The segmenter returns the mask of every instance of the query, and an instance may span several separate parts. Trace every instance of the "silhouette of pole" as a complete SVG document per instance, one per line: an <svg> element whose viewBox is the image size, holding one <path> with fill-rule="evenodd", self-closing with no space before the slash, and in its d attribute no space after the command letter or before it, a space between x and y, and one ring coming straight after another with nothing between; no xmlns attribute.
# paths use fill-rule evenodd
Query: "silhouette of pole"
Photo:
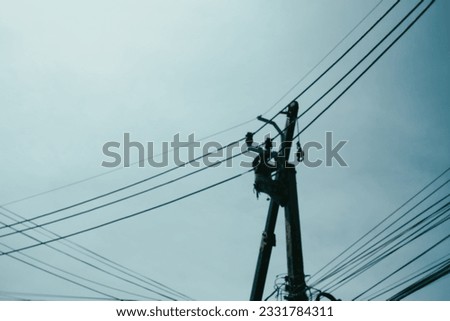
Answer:
<svg viewBox="0 0 450 321"><path fill-rule="evenodd" d="M306 294L306 287L304 271L300 223L296 182L296 172L294 167L288 167L286 168L288 189L288 203L285 209L286 244L288 275L286 281L286 289L288 293L286 299L290 301L308 301L308 298Z"/></svg>
<svg viewBox="0 0 450 321"><path fill-rule="evenodd" d="M295 173L295 169L286 166L289 156L297 118L298 110L298 102L292 102L288 107L286 125L282 136L282 141L278 155L277 161L280 169L277 173L275 180L284 180L287 185L289 198L288 203L285 209L287 246L288 266L288 290L289 294L287 299L298 300L307 300L305 289L301 243L299 217ZM264 231L262 237L255 273L250 299L253 301L258 301L262 300L272 249L276 244L276 237L274 233L279 208L279 204L272 199L270 203Z"/></svg>

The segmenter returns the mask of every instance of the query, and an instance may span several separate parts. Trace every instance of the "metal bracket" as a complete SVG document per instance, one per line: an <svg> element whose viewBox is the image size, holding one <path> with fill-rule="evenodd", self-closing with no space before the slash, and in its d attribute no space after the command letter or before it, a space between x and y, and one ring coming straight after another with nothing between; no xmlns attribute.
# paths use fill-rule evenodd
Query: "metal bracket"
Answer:
<svg viewBox="0 0 450 321"><path fill-rule="evenodd" d="M276 246L276 236L277 235L273 234L269 236L267 233L268 232L263 232L262 235L262 245L264 246L266 245L274 247Z"/></svg>
<svg viewBox="0 0 450 321"><path fill-rule="evenodd" d="M283 132L275 122L271 120L264 118L261 115L257 117L257 120L270 124L276 129L280 136L282 142L285 141L285 136Z"/></svg>

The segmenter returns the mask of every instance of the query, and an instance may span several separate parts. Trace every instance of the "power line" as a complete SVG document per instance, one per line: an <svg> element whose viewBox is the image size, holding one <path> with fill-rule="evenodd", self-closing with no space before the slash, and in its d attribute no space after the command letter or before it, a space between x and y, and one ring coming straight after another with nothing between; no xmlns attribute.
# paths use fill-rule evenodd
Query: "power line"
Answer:
<svg viewBox="0 0 450 321"><path fill-rule="evenodd" d="M433 4L435 0L432 0L430 3L408 26L393 42L378 55L376 59L363 70L340 94L306 126L292 138L294 140L296 139L304 132L333 105L338 100L371 68L402 36L406 33L429 8ZM327 91L318 99L297 117L296 121L303 117L307 113L322 99L335 88L354 70L380 45L411 15L424 0L420 0L398 24L382 39L355 65L343 76ZM383 15L382 19L394 8L392 7ZM294 101L300 97L298 95L294 100ZM374 27L372 25L371 29Z"/></svg>
<svg viewBox="0 0 450 321"><path fill-rule="evenodd" d="M375 10L384 0L381 0L359 21L357 25L350 30L334 47L293 86L285 94L263 113L263 115L268 113L274 108L290 93L326 59L330 54L336 50L338 46L350 36ZM99 177L104 176L123 169L125 167L119 167L108 171L95 175L67 184L38 193L34 194L18 199L1 204L0 207L10 205L30 199L40 196L63 189L86 182ZM200 141L205 140L240 127L256 120L253 118L228 128L203 137ZM132 165L140 163L140 162L150 158L144 158L132 163ZM154 156L166 155L169 152L163 152ZM343 58L343 55L332 65L334 66L337 62ZM300 94L294 101L301 96ZM398 0L394 6L398 4ZM332 68L331 67L327 69L327 71ZM347 50L347 53L351 50ZM321 78L324 73L320 76Z"/></svg>
<svg viewBox="0 0 450 321"><path fill-rule="evenodd" d="M160 290L165 291L171 294L179 297L185 300L194 300L188 296L177 291L161 283L149 278L113 261L85 247L78 244L71 240L64 240L64 245L78 253L85 255L90 258L115 270L131 277L150 286L152 286ZM40 228L53 236L59 237L61 236L45 228ZM6 210L10 213L24 220L24 218L17 214L7 209ZM17 220L1 212L0 213L4 216L12 220ZM40 234L46 237L50 237L39 230L38 231ZM37 225L35 222L29 222L32 224Z"/></svg>
<svg viewBox="0 0 450 321"><path fill-rule="evenodd" d="M149 300L156 300L156 299L145 296L135 293L134 293L118 288L93 280L87 278L65 270L54 265L50 264L38 259L24 253L18 253L21 255L36 262L45 266L79 279L87 282L113 290L127 294L143 298ZM1 245L9 249L14 249L6 244L0 242L0 246ZM54 274L50 273L54 276L61 278L61 275ZM12 255L7 255L15 259L18 259ZM110 298L118 299L115 297L110 295ZM77 282L70 282L79 285L81 285ZM67 278L62 278L67 281L70 280ZM45 272L48 273L49 271L45 269ZM44 268L39 270L44 271ZM91 289L93 288L88 288Z"/></svg>
<svg viewBox="0 0 450 321"><path fill-rule="evenodd" d="M381 280L376 283L352 299L352 301L353 301L359 298L374 288L394 275L399 272L403 269L419 259L441 244L445 242L450 236L448 235L442 239L434 244L426 250L421 253L391 273L389 274Z"/></svg>
<svg viewBox="0 0 450 321"><path fill-rule="evenodd" d="M350 51L374 29L394 8L398 5L400 1L398 0L375 22L375 23L350 47L331 65L313 82L308 86L299 94L293 99L293 101L297 100L299 98L308 90L319 80L332 68L347 55ZM308 110L304 112L299 116L297 117L299 118L303 115L310 109L313 107L311 106ZM353 68L356 68L357 64L356 66ZM365 58L361 59L364 60Z"/></svg>
<svg viewBox="0 0 450 321"><path fill-rule="evenodd" d="M212 167L216 167L218 163L204 167L193 172L189 173L168 181L147 189L127 196L92 208L79 212L57 219L40 224L35 224L34 226L11 232L0 235L0 238L6 237L17 233L31 230L42 227L62 221L76 217L117 203L137 196L157 189L193 175ZM11 228L19 224L23 224L24 222L28 222L58 213L60 211L53 211L36 217L12 224L3 226L5 227L9 227ZM232 156L218 162L221 163L241 155L243 154L241 153Z"/></svg>
<svg viewBox="0 0 450 321"><path fill-rule="evenodd" d="M388 229L387 227L372 238L339 262L335 268L331 269L321 278L314 283L315 285L324 281L331 277L343 272L350 264L353 264L362 259L374 253L378 250L383 247L373 248L382 241L379 241L370 247L373 249L368 253L366 249L363 253L363 248L367 246L374 240ZM401 206L378 224L356 242L354 243L325 266L328 267L331 263L335 261L351 248L355 246L360 241L367 236L389 218L421 193L433 183L443 176L448 170L447 170L428 184ZM444 183L421 200L392 223L390 223L389 228L392 227L404 217L443 187L447 183ZM448 195L423 211L395 230L388 235L392 235L411 222L447 198L448 198ZM383 236L381 240L386 240L388 236ZM351 259L351 257L357 254L359 251L361 253ZM449 204L445 204L443 208L444 208ZM388 244L387 240L384 244ZM323 271L324 267L320 270ZM317 272L314 276L318 274Z"/></svg>
<svg viewBox="0 0 450 321"><path fill-rule="evenodd" d="M339 273L342 273L345 269L349 269L348 267L352 265L356 265L358 261L362 261L363 259L371 256L393 241L401 236L412 228L405 228L404 232L401 231L402 228L416 219L437 205L448 197L448 196L441 199L421 212L417 215L409 220L405 225L398 228L372 245L371 244L370 250L366 249L365 251L360 253L351 259L349 258L346 263L342 262L340 266L337 267L322 278L314 283L317 284L323 282L332 276L334 276ZM429 216L427 218L431 217L435 214L440 212L448 207L449 203L447 203L433 213ZM389 240L387 238L395 234L393 233L400 233L396 236ZM385 242L382 245L378 245L383 241Z"/></svg>
<svg viewBox="0 0 450 321"><path fill-rule="evenodd" d="M0 256L18 252L46 244L61 240L90 231L124 220L158 209L192 196L235 179L244 175L254 169L249 170L244 172L205 187L171 200L152 207L147 209L136 212L101 224L72 233L59 237L42 242L31 245L13 250L6 252L0 253Z"/></svg>
<svg viewBox="0 0 450 321"><path fill-rule="evenodd" d="M97 300L101 301L112 300L111 298L104 296L106 297L83 296L65 295L61 294L35 293L17 292L11 291L0 291L0 296L11 297L19 296L24 297L33 297L33 299L27 299L30 300L34 300L55 299L78 300L88 300L90 301ZM28 300L23 298L22 298L22 300ZM127 300L125 301L129 301L131 300Z"/></svg>
<svg viewBox="0 0 450 321"><path fill-rule="evenodd" d="M267 113L275 107L279 103L285 98L325 60L332 52L336 50L339 45L341 44L367 19L384 0L381 0L339 41L318 63L314 66L298 81L277 101L265 112L264 111L263 115ZM336 60L318 77L299 94L293 99L290 101L292 102L298 99L327 73L331 69L349 53L370 31L398 4L400 0L397 0L382 17L377 20L363 35Z"/></svg>
<svg viewBox="0 0 450 321"><path fill-rule="evenodd" d="M378 57L349 85L332 103L332 104L344 94L369 68L373 66L375 62L391 48L410 28L428 9L432 5L434 1L432 1L409 25ZM118 221L141 214L144 212L155 209L186 197L192 195L192 192L182 197L159 205L150 209L138 212L106 223L80 231L73 233L61 238L64 238L79 234L85 232L107 225L111 224ZM327 108L318 115L313 121L314 121L332 105L330 104ZM60 239L60 238L56 238L46 242L52 242ZM300 132L300 133L307 129L312 122ZM14 250L13 252L22 250L31 247L27 247L22 249ZM407 15L409 16L412 11L418 6L417 4L411 12ZM30 246L33 247L37 246L42 244L37 244ZM402 19L403 22L406 18L406 17ZM201 190L194 192L194 193L202 191ZM218 183L223 183L223 181ZM207 187L209 188L213 186ZM233 177L236 178L236 176Z"/></svg>
<svg viewBox="0 0 450 321"><path fill-rule="evenodd" d="M395 295L389 298L388 301L398 301L414 293L430 284L447 275L450 273L450 262L448 262L438 270L428 275L420 280L409 286Z"/></svg>
<svg viewBox="0 0 450 321"><path fill-rule="evenodd" d="M183 167L207 156L213 153L212 151L194 159L155 175L112 191L71 205L66 207L37 216L29 220L34 220L66 210L116 193L143 183L155 178L159 177L181 167ZM389 8L367 31L330 66L318 77L303 90L293 101L297 99L301 96L315 84L328 72L352 50L383 18L400 2L398 0L394 5ZM315 67L314 66L304 78L310 73L343 41L377 8L381 1L339 42ZM217 152L240 142L243 139L239 139L225 146L218 149ZM23 223L24 221L2 227L0 229ZM259 132L266 124L265 124L258 129L253 133ZM279 112L271 120L281 113ZM302 78L300 82L304 79ZM128 197L123 199L128 199Z"/></svg>
<svg viewBox="0 0 450 321"><path fill-rule="evenodd" d="M44 242L43 243L31 246L32 247L34 247L43 244L59 240L60 239L72 236L87 231L87 230L83 231L80 231L76 233L74 233L70 235L66 235L66 236ZM11 253L23 250L26 248L21 248L23 249L19 249L9 252ZM96 226L98 227L90 228L89 230L100 227L101 226ZM236 176L234 177L236 178L242 175L243 174L240 174ZM187 195L186 195L181 198L183 198L187 197ZM200 190L198 191L192 193L198 193ZM201 190L203 190L208 189L206 188L205 188ZM176 200L174 200L170 202L174 202ZM106 224L111 224L112 222L108 223ZM231 180L232 179L228 179L227 181ZM2 253L5 254L9 254L7 253ZM211 186L207 187L210 188ZM224 182L226 182L225 181L221 181ZM190 193L191 195L193 194L191 193ZM104 223L103 226L105 225ZM31 247L26 247L29 248ZM180 197L179 199L181 199ZM160 206L162 206L161 204Z"/></svg>
<svg viewBox="0 0 450 321"><path fill-rule="evenodd" d="M450 169L450 167L443 172L426 185L410 198L396 209L377 224L366 233L348 247L343 251L315 273L310 277L313 278L317 275L324 270L334 262L336 261L351 249L373 232L384 223L398 212L429 187L447 173ZM360 249L360 248L349 255L346 259Z"/></svg>
<svg viewBox="0 0 450 321"><path fill-rule="evenodd" d="M55 247L50 244L45 244L46 246L55 251L77 261L97 270L110 276L116 278L120 280L139 287L168 299L175 301L177 300L173 297L150 288L139 283L135 282L113 273L106 270L94 264L88 262L65 251L59 249ZM33 240L38 242L42 242L42 241L22 231L17 232ZM5 214L0 212L0 214L6 216ZM5 224L1 220L0 223ZM8 248L13 249L8 246ZM46 263L40 262L44 264Z"/></svg>
<svg viewBox="0 0 450 321"><path fill-rule="evenodd" d="M156 178L173 171L177 169L185 166L200 159L209 156L214 152L210 152L205 154L190 161L184 163L178 166L173 167L167 170L144 179L122 187L106 193L97 196L56 210L39 215L29 219L0 227L0 231L2 229L11 227L28 222L32 220L36 220L54 214L76 207L105 197L135 186ZM216 151L217 152L238 143L241 140L237 140L221 148Z"/></svg>
<svg viewBox="0 0 450 321"><path fill-rule="evenodd" d="M98 174L79 180L73 182L68 184L63 185L41 192L37 193L18 199L1 204L0 207L2 207L14 204L40 196L44 195L60 190L83 183L112 173L123 169L126 167L117 167L106 172ZM214 133L204 137L198 140L202 141L207 139L229 131L242 126L251 122L256 119L251 119L223 130ZM154 155L154 157L164 155L174 150L173 148L172 150ZM99 196L98 198L93 198L85 202L87 202L103 197L110 195L110 194L104 194ZM141 159L131 164L134 165L139 163L150 158L146 157L148 158ZM142 182L138 182L137 184L126 186L123 189L134 186ZM111 194L123 190L119 189L112 192ZM81 205L85 203L78 203L73 206ZM190 163L187 163L180 166L182 167ZM148 178L151 179L158 177L159 176ZM206 155L202 157L206 157Z"/></svg>
<svg viewBox="0 0 450 321"><path fill-rule="evenodd" d="M307 129L305 128L302 132ZM337 99L340 97L339 95ZM377 59L380 58L379 56ZM309 126L308 124L307 128ZM430 3L430 5L431 5L431 4ZM391 45L392 45L392 44L391 43ZM361 76L361 75L360 74L360 76ZM359 77L358 76L358 78L359 78ZM342 94L341 93L341 95L342 95ZM319 114L319 116L320 116L320 115ZM317 119L317 118L316 117L316 119Z"/></svg>
<svg viewBox="0 0 450 321"><path fill-rule="evenodd" d="M379 58L378 56L377 60ZM384 51L385 52L388 50ZM304 131L306 128L303 130ZM399 39L398 37L397 39ZM416 18L416 20L417 20L417 19ZM392 45L392 44L391 43L391 45ZM388 46L388 48L389 48L389 47ZM367 69L366 68L366 70L367 70ZM361 75L360 74L360 76L361 76ZM342 94L341 93L341 95L342 95Z"/></svg>
<svg viewBox="0 0 450 321"><path fill-rule="evenodd" d="M2 227L0 229L17 225L28 221L35 220L69 209L110 195L158 177L203 158L213 153L212 151L179 166L174 167L163 172L142 180L115 190L81 202L56 210L19 222ZM363 35L314 81L307 86L294 100L298 99L302 95L314 85L319 80L359 43L376 26L398 3L398 1L388 9ZM91 209L76 213L67 217L68 218L74 217L83 214L111 205L130 198L156 189L192 175L204 170L207 168L218 166L215 164L185 175L170 181L145 190L99 206L95 207ZM350 72L345 75L333 86L302 114L303 115L328 94L335 87L348 76ZM219 151L239 143L243 139L240 139L216 150ZM67 218L63 218L45 223L39 226L42 226L57 222ZM220 161L220 163L243 154L242 152L238 154ZM359 65L368 55L368 54L353 67L351 71ZM3 237L15 234L12 232L0 236ZM258 129L253 133L259 132L266 124L265 124ZM270 120L273 120L281 112L279 112ZM21 231L24 231L35 228L36 227L25 229Z"/></svg>
<svg viewBox="0 0 450 321"><path fill-rule="evenodd" d="M435 1L432 1L421 13L393 42L363 71L363 73L358 76L332 103L323 111L315 119L315 120L327 109L343 95L363 74L368 71L381 56L391 48L393 44L401 38L406 32L420 17L431 5ZM383 41L408 17L418 6L422 1L420 1L408 14L407 16L402 19L400 23L395 26L388 34L388 35L383 38L363 59L358 62L358 64L360 63ZM155 176L159 176L169 171L171 171L179 167L175 167L164 172ZM332 88L333 88L349 74L348 73L338 81ZM306 130L309 125L301 131L297 136ZM306 110L303 114L312 108L312 106ZM42 217L42 215L34 218L32 219L36 219ZM258 131L265 126L263 124ZM43 215L48 215L51 213L47 213ZM8 227L16 224L12 224L6 227ZM234 157L243 153L232 156ZM325 96L323 95L319 100ZM231 143L234 144L239 141ZM43 224L50 224L48 222ZM138 183L134 183L133 186ZM204 157L203 155L199 158ZM142 181L149 180L146 179ZM87 201L82 202L86 203ZM69 207L76 206L74 205ZM329 90L327 93L331 91ZM125 188L119 189L121 190ZM6 235L12 235L11 234Z"/></svg>
<svg viewBox="0 0 450 321"><path fill-rule="evenodd" d="M432 271L437 269L450 262L450 255L447 255L446 257L436 260L424 267L412 273L407 276L402 278L394 283L381 289L365 300L369 301L373 300L383 295L392 291L397 288L414 280Z"/></svg>
<svg viewBox="0 0 450 321"><path fill-rule="evenodd" d="M434 229L438 227L450 219L450 214L440 220L436 222L435 221L439 218L445 214L450 211L448 207L449 203L446 204L446 205L432 213L427 219L433 216L436 217L416 231L407 236L373 259L367 263L360 267L355 271L340 279L330 282L326 291L330 291L335 290L339 288L364 272L371 268L397 251L407 245L429 232ZM411 228L406 231L393 238L385 243L382 247L386 246L394 241L399 238L409 230L411 230ZM372 250L372 256L374 253ZM431 225L434 221L435 223Z"/></svg>
<svg viewBox="0 0 450 321"><path fill-rule="evenodd" d="M10 255L4 252L0 251L0 255L7 255L15 260L16 260L44 272L52 275L56 277L84 288L94 292L98 294L100 294L110 298L114 300L120 300L119 298L108 294L78 282L65 277L56 273L43 268L38 266L34 264L21 259L13 255Z"/></svg>
<svg viewBox="0 0 450 321"><path fill-rule="evenodd" d="M21 221L0 227L0 229L8 228L35 220L67 210L90 202L116 193L138 185L156 178L197 161L210 155L237 144L245 138L237 140L219 148L215 151L209 152L182 164L178 165L160 173L147 178L122 187L118 189L111 191L89 199L49 212ZM202 171L208 168L215 167L218 165L214 164L200 169L192 173L190 173L166 183L161 184L157 187L149 189L143 192L139 192L128 197L124 197L122 200L127 199L169 184ZM229 157L219 162L221 163L243 154L243 151L240 153ZM256 133L266 126L265 123L254 132ZM119 202L115 201L99 207L100 208ZM90 210L74 214L75 216L89 212ZM7 236L14 234L9 233L1 236L0 237ZM271 118L272 121L280 112ZM49 224L47 223L40 225L38 227ZM0 205L0 208L5 208Z"/></svg>
<svg viewBox="0 0 450 321"><path fill-rule="evenodd" d="M294 140L312 125L319 118L339 99L376 63L408 30L412 27L431 6L436 0L432 0L424 10L412 21L400 35L396 37L394 41L378 55L374 61L365 68L363 72L356 77L344 90L340 95L339 95L324 109L311 121L293 138ZM423 1L424 0L420 0L416 5L383 39L359 62L361 62L371 53L396 29L410 16ZM312 106L297 117L299 118L301 117L312 108ZM357 67L353 67L347 74L348 74Z"/></svg>
<svg viewBox="0 0 450 321"><path fill-rule="evenodd" d="M345 263L346 272L343 267L339 267L336 271L331 272L321 280L316 282L315 285L322 282L331 276L335 276L339 273L343 274L347 273L349 275L340 281L350 278L354 278L355 272L348 273L359 265L363 264L364 260L367 260L381 250L401 237L408 232L411 231L419 225L426 222L425 221L434 217L434 219L415 231L414 231L396 244L392 245L390 249L386 250L370 261L362 268L360 268L356 271L363 273L367 267L372 266L374 262L378 263L380 258L384 258L386 253L398 246L397 250L410 243L417 238L417 233L424 229L428 225L432 223L450 210L448 207L449 203L447 203L429 215L423 220L406 229L402 231L398 229L386 236L383 240L384 242L379 241L371 247L371 249L366 252L360 254L349 262ZM432 209L435 206L439 204L442 200L440 200L421 212L415 217L411 219L408 223ZM335 280L329 282L327 286L331 286L339 277L335 277ZM446 220L438 222L440 224ZM398 232L397 235L393 233ZM348 267L352 265L353 263L353 267ZM419 234L421 237L423 234ZM392 237L389 240L388 237Z"/></svg>
<svg viewBox="0 0 450 321"><path fill-rule="evenodd" d="M362 255L364 248L368 248L371 242L381 235L393 226L427 200L444 187L448 182L447 181L432 191L422 199L392 222L391 224L383 229L374 236L372 237L362 245L360 246L340 262L339 265L329 271L327 275L321 278L314 283L316 284L321 283L331 276L336 274L343 270L349 265L358 260ZM446 198L442 198L442 199L435 203L430 207L423 211L419 215L424 213L433 206L434 206ZM375 226L378 227L389 218L393 216L391 214L380 223ZM401 229L405 225L403 225L399 228L388 234L391 235ZM374 231L376 228L372 228L365 236L368 236L370 232ZM372 245L372 248L380 242L379 241ZM381 239L385 239L387 237L382 237ZM351 247L357 243L356 241ZM368 252L364 252L366 256ZM397 210L392 213L395 213L399 210ZM362 252L361 253L357 255L358 252ZM400 208L404 207L402 205ZM344 252L342 253L346 252L349 248ZM356 256L352 258L355 254Z"/></svg>
<svg viewBox="0 0 450 321"><path fill-rule="evenodd" d="M102 226L99 226L92 228L79 232L71 234L67 236L61 236L60 239L68 237L85 232L86 231L91 230L95 228L101 227ZM137 213L131 214L132 216L137 215L142 213L142 211ZM58 238L51 240L48 242L46 243L53 242L54 240L58 240ZM23 249L17 249L19 250L14 250L14 252L20 251ZM124 219L129 217L129 216L124 218L118 219L120 220ZM358 80L362 75L362 74L356 79ZM148 211L153 209L155 208L153 208L144 211ZM341 96L344 92L343 92L335 101ZM175 201L170 201L168 204L169 204ZM379 56L376 60L377 60L381 57ZM307 129L305 128L302 132ZM185 197L181 197L183 198L187 197L186 195ZM9 226L4 226L7 227L11 227ZM239 176L242 175L241 173ZM433 0L432 4L434 2ZM319 117L321 115L320 113ZM318 118L317 116L316 120ZM306 126L309 127L309 126L310 125ZM393 42L391 45L392 46ZM167 203L162 203L165 204ZM162 206L157 206L160 207ZM107 223L110 224L112 223ZM40 245L42 244L37 244ZM430 4L431 6L431 3Z"/></svg>

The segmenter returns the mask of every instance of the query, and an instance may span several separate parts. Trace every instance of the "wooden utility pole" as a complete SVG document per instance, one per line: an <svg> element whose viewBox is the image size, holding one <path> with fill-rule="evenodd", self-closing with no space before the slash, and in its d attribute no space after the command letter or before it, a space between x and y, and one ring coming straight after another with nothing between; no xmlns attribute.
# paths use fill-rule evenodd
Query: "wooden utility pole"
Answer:
<svg viewBox="0 0 450 321"><path fill-rule="evenodd" d="M288 202L285 209L287 248L287 260L288 272L286 288L288 292L287 300L308 300L306 293L306 288L304 276L303 262L297 192L296 186L295 169L293 165L289 166L287 162L289 158L298 112L298 102L292 102L288 107L286 124L285 128L281 134L282 141L278 155L277 160L279 171L277 172L275 180L279 180L283 182L288 190ZM260 301L262 300L272 249L276 245L276 241L274 232L279 208L279 204L272 199L270 203L264 232L263 232L250 300L255 301ZM267 122L273 124L272 122L266 121Z"/></svg>
<svg viewBox="0 0 450 321"><path fill-rule="evenodd" d="M288 293L287 300L294 301L307 301L305 277L304 272L302 247L301 238L297 191L296 180L296 172L294 167L286 167L287 178L288 198L288 203L285 209L286 242L288 275L286 289Z"/></svg>

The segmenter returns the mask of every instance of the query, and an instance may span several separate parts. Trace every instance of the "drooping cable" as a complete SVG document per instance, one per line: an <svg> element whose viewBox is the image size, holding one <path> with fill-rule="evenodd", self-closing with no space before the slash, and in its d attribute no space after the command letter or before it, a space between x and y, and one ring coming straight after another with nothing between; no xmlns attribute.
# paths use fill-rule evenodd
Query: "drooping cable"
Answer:
<svg viewBox="0 0 450 321"><path fill-rule="evenodd" d="M44 244L49 248L76 261L88 266L105 274L125 282L132 285L139 287L153 293L170 300L177 301L173 296L169 295L148 287L139 282L136 282L126 278L114 273L108 271L102 268L95 264L93 264L87 261L55 247L50 244ZM17 231L26 237L31 239L37 242L43 242L37 238L30 235L25 232ZM4 245L11 250L14 248ZM0 212L0 214L6 216L5 214ZM1 224L5 224L4 223L0 221Z"/></svg>
<svg viewBox="0 0 450 321"><path fill-rule="evenodd" d="M386 294L398 288L399 287L411 282L420 277L430 272L440 268L444 265L450 263L450 255L447 255L446 257L436 260L424 267L404 277L390 285L388 285L367 297L365 300L370 301L374 300L385 294Z"/></svg>
<svg viewBox="0 0 450 321"><path fill-rule="evenodd" d="M18 252L29 249L37 247L42 245L51 243L90 231L124 220L153 211L192 196L228 182L244 175L248 173L254 169L249 170L244 172L233 176L192 192L171 200L149 208L112 220L106 222L92 227L81 230L42 242L5 252L0 253L0 256Z"/></svg>
<svg viewBox="0 0 450 321"><path fill-rule="evenodd" d="M383 260L390 256L396 252L400 249L404 247L438 227L445 223L450 219L450 214L444 217L437 221L442 216L450 211L448 204L444 207L434 212L429 217L434 216L434 218L419 229L415 231L398 242L362 266L353 271L349 273L344 277L338 278L330 283L329 283L327 291L334 291L341 287L364 272L368 270ZM402 234L386 243L390 243L401 236L406 233L402 233Z"/></svg>
<svg viewBox="0 0 450 321"><path fill-rule="evenodd" d="M134 183L90 199L67 206L47 213L36 216L27 220L11 224L4 227L0 227L0 229L21 224L28 221L35 220L58 213L65 210L108 196L123 190L153 179L196 161L214 153L215 152L209 152L188 162L182 164L152 176ZM156 189L192 175L212 166L207 166L191 173L182 176L178 178L145 190L99 206L74 214L68 217L74 217L101 208L111 205L130 198ZM397 5L398 1L397 1L360 37L357 41L314 81L293 100L297 99L302 95L310 88L324 75L333 67L359 43L381 20L385 18L388 13ZM303 115L328 94L334 88L350 74L350 72L348 72L333 86L302 114ZM219 148L216 152L224 149L239 143L242 139L233 142L223 147ZM380 42L361 60L351 70L351 71L359 65L381 42ZM241 153L225 159L220 162L223 162L242 154L242 151ZM264 123L261 127L254 132L254 134L258 132L268 124ZM2 237L12 235L14 232L0 235ZM45 223L45 225L58 222L58 219L50 222ZM270 120L272 120L281 112L279 112ZM301 132L296 135L295 139L301 134ZM26 232L27 229L21 230ZM65 219L64 217L59 220Z"/></svg>
<svg viewBox="0 0 450 321"><path fill-rule="evenodd" d="M351 249L368 236L384 223L392 217L403 208L429 187L446 174L450 169L449 167L439 175L427 184L411 197L405 202L388 215L367 232L354 242L348 247L329 262L315 273L311 275L311 280L315 277L328 267L335 262ZM347 259L351 255L351 254L345 258Z"/></svg>
<svg viewBox="0 0 450 321"><path fill-rule="evenodd" d="M381 56L385 54L389 48L401 38L409 29L421 16L421 15L425 13L434 1L432 1L419 15L419 16L415 18L403 32L386 48L358 77L351 84L351 85L346 88L332 103L333 104L339 98L364 74L367 70L373 66L376 61L381 58ZM423 1L420 1L414 8L414 9L409 12L407 16L409 16L417 6ZM301 131L300 134L309 127L309 125ZM401 22L403 22L406 18L407 17L404 17ZM383 39L383 40L388 37L386 35ZM397 25L394 29L398 27L399 25L398 23ZM388 35L392 34L392 29L391 31ZM328 109L331 105L331 104L327 107ZM319 116L324 112L325 111L323 111ZM318 117L314 118L317 119Z"/></svg>
<svg viewBox="0 0 450 321"><path fill-rule="evenodd" d="M32 267L59 278L79 286L96 293L107 297L114 300L120 300L119 298L106 293L95 289L86 285L70 279L61 275L38 266L32 263L28 262L13 255L9 256L17 261L18 261ZM0 251L0 255L8 255L4 252Z"/></svg>
<svg viewBox="0 0 450 321"><path fill-rule="evenodd" d="M446 264L436 271L426 276L420 280L409 286L398 293L389 298L388 301L398 301L414 293L441 278L450 274L450 262L447 262Z"/></svg>
<svg viewBox="0 0 450 321"><path fill-rule="evenodd" d="M70 209L74 207L82 205L119 192L143 183L169 173L172 171L190 164L210 155L215 152L218 152L242 141L242 138L220 148L216 151L207 153L182 164L147 178L114 190L80 202L43 214L31 218L28 220L34 220L58 213L62 211ZM318 77L303 90L293 101L297 99L301 96L315 84L340 61L371 31L372 31L379 22L383 20L390 11L397 5L399 1L396 1L367 31L330 66ZM27 221L22 221L4 227L0 227L0 230L4 228L24 223ZM253 133L256 133L266 126L266 124L264 124ZM280 114L280 110L271 120ZM316 103L322 99L326 95L323 95ZM129 197L122 199L122 200L130 198ZM330 89L327 93L328 93L332 90ZM340 81L336 85L331 88L334 88Z"/></svg>
<svg viewBox="0 0 450 321"><path fill-rule="evenodd" d="M436 0L432 0L420 13L413 21L409 23L407 27L377 56L351 83L326 107L304 127L297 136L294 136L293 139L295 139L305 131L315 122L328 110L333 106L335 102L341 98L372 66L381 59L384 55L397 41L401 39L406 32L414 25L431 6ZM420 0L416 5L384 38L366 55L363 59L367 58L374 50L378 46L393 33L393 31L399 27L418 7L424 0ZM297 117L299 118L309 111L312 107L312 106ZM354 69L353 67L351 71Z"/></svg>
<svg viewBox="0 0 450 321"><path fill-rule="evenodd" d="M442 189L449 182L448 180L443 184L442 184L433 190L424 197L410 208L406 212L402 214L397 218L388 226L383 229L366 241L351 253L349 254L337 264L335 268L327 272L327 276L324 276L313 283L316 284L326 281L330 276L335 275L360 258L363 254L368 255L367 250L369 245L373 248L377 244L381 241L379 241L371 245L371 242L375 240L379 237L383 240L386 238L382 236L382 234L399 222L409 214L434 195ZM405 204L409 203L411 199L395 211L393 213L397 213L399 209L403 208ZM404 226L401 226L389 234L393 234L399 230ZM432 205L433 207L446 198L442 198L442 199ZM376 229L372 228L369 232L365 234L367 236ZM427 211L430 207L418 214L421 215ZM380 223L375 226L378 227L383 223ZM388 218L392 217L392 213L387 217ZM386 222L385 218L382 222ZM360 254L356 253L360 252Z"/></svg>
<svg viewBox="0 0 450 321"><path fill-rule="evenodd" d="M448 234L447 236L440 240L424 251L394 271L390 273L379 281L358 295L353 298L352 301L359 299L362 296L380 284L399 272L428 253L435 248L449 239L450 237Z"/></svg>
<svg viewBox="0 0 450 321"><path fill-rule="evenodd" d="M305 79L327 58L365 21L379 6L384 0L381 0L341 39L334 47L293 86L279 99L266 110L263 114L264 115L271 111L274 108ZM44 191L1 204L0 206L7 206L40 196L86 182L96 178L104 176L123 169L125 167L120 167L95 175L67 184L63 185ZM223 130L211 134L200 139L202 141L240 127L256 120L253 118ZM143 160L139 160L131 164L132 165L140 163ZM165 152L153 156L158 156L165 155ZM334 65L344 56L342 56L332 65ZM398 4L398 0L394 5L394 6ZM296 99L297 99L302 95L298 95ZM376 24L380 22L378 20ZM331 67L327 69L328 71Z"/></svg>

